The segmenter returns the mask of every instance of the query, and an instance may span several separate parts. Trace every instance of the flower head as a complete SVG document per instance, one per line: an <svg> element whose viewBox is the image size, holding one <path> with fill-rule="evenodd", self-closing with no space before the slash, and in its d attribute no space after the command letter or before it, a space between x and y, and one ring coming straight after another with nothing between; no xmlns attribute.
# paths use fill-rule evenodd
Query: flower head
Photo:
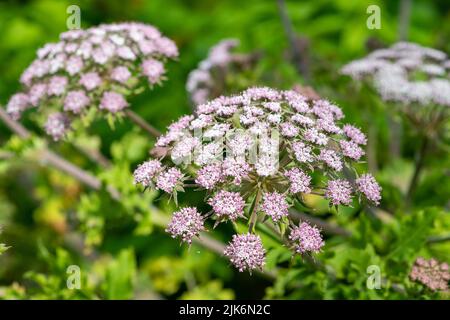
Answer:
<svg viewBox="0 0 450 320"><path fill-rule="evenodd" d="M271 217L274 222L278 221L282 218L288 216L288 210L289 206L284 195L280 194L276 192L268 193L264 194L261 209L264 213Z"/></svg>
<svg viewBox="0 0 450 320"><path fill-rule="evenodd" d="M198 106L196 116L184 116L170 125L166 133L159 138L156 144L158 148L164 148L166 156L159 160L164 163L164 170L156 174L156 185L149 185L170 193L191 187L206 194L207 203L213 207L213 216L217 223L228 220L249 222L249 231L259 230L255 226L264 222L264 217L268 215L275 224L287 227L289 223L289 207L303 198L298 193L323 195L333 205L350 205L354 195L361 195L374 203L379 203L372 187L360 187L344 174L344 168L356 169L355 162L362 158L363 152L359 145L366 142L362 133L356 128L343 129L341 121L344 115L339 107L325 100L312 101L294 91L280 91L270 88L249 88L238 95L220 97ZM244 269L245 264L239 263L239 268Z"/></svg>
<svg viewBox="0 0 450 320"><path fill-rule="evenodd" d="M177 185L182 181L183 175L181 171L177 168L171 168L166 171L161 172L157 177L156 182L156 187L166 192L167 193L172 193Z"/></svg>
<svg viewBox="0 0 450 320"><path fill-rule="evenodd" d="M297 168L292 168L285 173L285 176L289 179L290 183L290 191L294 194L301 192L302 193L310 193L311 191L310 185L311 181L311 177L306 174L301 170Z"/></svg>
<svg viewBox="0 0 450 320"><path fill-rule="evenodd" d="M446 68L447 55L443 52L413 43L403 42L399 42L388 48L376 50L367 56L361 59L353 61L348 64L341 69L342 73L351 77L356 81L366 79L370 81L375 89L383 100L397 102L403 105L418 104L424 106L432 104L436 104L445 107L450 107L450 85L449 72Z"/></svg>
<svg viewBox="0 0 450 320"><path fill-rule="evenodd" d="M243 217L244 213L245 202L241 195L237 192L232 192L221 190L212 198L207 201L212 206L215 213L217 217L222 218L224 217L234 221L235 220L240 217Z"/></svg>
<svg viewBox="0 0 450 320"><path fill-rule="evenodd" d="M419 256L416 260L410 272L409 276L411 280L416 281L421 283L430 289L434 291L438 291L439 290L444 291L448 290L448 283L450 279L450 275L449 266L447 263L441 263L435 259L427 260Z"/></svg>
<svg viewBox="0 0 450 320"><path fill-rule="evenodd" d="M235 56L232 51L239 45L239 41L235 39L226 39L221 41L210 49L207 58L200 62L197 68L190 72L187 82L186 88L191 98L192 102L196 105L204 103L210 98L214 87L214 74L217 69L225 69L229 65L236 61Z"/></svg>
<svg viewBox="0 0 450 320"><path fill-rule="evenodd" d="M65 136L67 132L70 128L70 121L67 116L61 113L54 113L50 115L49 116L45 124L45 129L46 133L52 137L54 141L57 141L61 139Z"/></svg>
<svg viewBox="0 0 450 320"><path fill-rule="evenodd" d="M289 235L289 239L293 242L296 252L301 254L309 252L316 253L320 251L324 244L321 233L317 227L312 226L305 222L301 222L299 226L294 226L291 230Z"/></svg>
<svg viewBox="0 0 450 320"><path fill-rule="evenodd" d="M213 189L217 183L221 182L223 179L223 175L221 165L217 163L216 163L205 166L198 171L196 180L194 181L202 187L206 189Z"/></svg>
<svg viewBox="0 0 450 320"><path fill-rule="evenodd" d="M26 94L22 93L18 93L14 95L13 95L9 101L6 107L6 109L9 115L15 120L19 119L22 112L26 110L29 106L29 98Z"/></svg>
<svg viewBox="0 0 450 320"><path fill-rule="evenodd" d="M139 165L133 174L134 178L134 183L136 184L140 184L146 187L150 186L152 184L153 180L158 173L162 170L162 165L160 161L156 160L149 160Z"/></svg>
<svg viewBox="0 0 450 320"><path fill-rule="evenodd" d="M352 190L349 182L342 179L336 180L330 180L328 183L327 188L325 193L325 197L330 200L333 205L337 205L341 204L348 205L352 202Z"/></svg>
<svg viewBox="0 0 450 320"><path fill-rule="evenodd" d="M233 235L233 239L226 248L223 254L228 257L235 267L239 269L240 273L247 269L251 272L252 270L257 269L262 269L265 263L265 250L262 244L260 237L254 234L248 233L247 234Z"/></svg>
<svg viewBox="0 0 450 320"><path fill-rule="evenodd" d="M203 218L196 208L187 207L175 212L174 211L171 221L167 227L166 232L170 233L174 239L178 237L183 241L191 244L193 237L198 236L200 232L204 230L204 222Z"/></svg>
<svg viewBox="0 0 450 320"><path fill-rule="evenodd" d="M69 111L75 113L73 114L78 114L82 112L90 103L90 99L89 98L84 91L80 90L77 90L73 91L69 91L64 101L64 111Z"/></svg>
<svg viewBox="0 0 450 320"><path fill-rule="evenodd" d="M367 199L378 205L381 199L381 188L375 179L371 174L364 174L356 180L356 184L359 191L364 194Z"/></svg>
<svg viewBox="0 0 450 320"><path fill-rule="evenodd" d="M85 115L88 108L93 108L115 114L128 106L127 98L146 83L153 85L162 82L164 73L164 64L167 59L174 58L179 54L175 44L152 26L140 23L121 23L119 24L104 24L84 30L72 30L61 34L59 42L47 44L37 52L37 57L23 73L20 80L23 86L22 92L12 96L7 107L7 112L16 120L20 118L21 114L30 107L37 107L48 108L49 105L56 106L58 110L72 121ZM102 115L102 112L96 112L95 115ZM128 81L131 77L135 81Z"/></svg>
<svg viewBox="0 0 450 320"><path fill-rule="evenodd" d="M105 109L113 113L119 112L128 106L128 104L125 99L121 94L115 92L109 91L103 94L100 104L100 109Z"/></svg>

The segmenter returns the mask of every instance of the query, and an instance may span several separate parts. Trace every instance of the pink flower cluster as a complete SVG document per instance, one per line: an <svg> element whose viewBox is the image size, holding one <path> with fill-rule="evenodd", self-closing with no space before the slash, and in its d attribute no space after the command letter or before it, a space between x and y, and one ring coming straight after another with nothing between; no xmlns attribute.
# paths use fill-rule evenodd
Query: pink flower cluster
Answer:
<svg viewBox="0 0 450 320"><path fill-rule="evenodd" d="M187 207L180 210L181 211L174 212L172 219L167 228L166 231L171 234L173 238L180 237L184 241L190 244L194 236L198 236L200 232L204 229L203 224L203 218L196 208Z"/></svg>
<svg viewBox="0 0 450 320"><path fill-rule="evenodd" d="M186 84L186 88L194 105L205 103L210 97L213 90L214 80L214 71L218 71L215 69L225 68L235 60L232 50L239 45L239 41L235 39L226 39L221 41L210 49L209 53L207 58L201 61L196 69L190 72Z"/></svg>
<svg viewBox="0 0 450 320"><path fill-rule="evenodd" d="M243 217L244 213L245 202L241 195L237 192L232 192L221 190L212 198L208 202L212 207L214 212L218 218L226 217L233 221L240 217Z"/></svg>
<svg viewBox="0 0 450 320"><path fill-rule="evenodd" d="M247 234L233 235L233 238L230 244L225 248L224 255L228 257L234 266L241 272L245 270L262 269L265 263L265 250L262 243L260 237L254 234L248 233Z"/></svg>
<svg viewBox="0 0 450 320"><path fill-rule="evenodd" d="M448 290L448 283L450 279L450 275L449 266L447 263L441 263L435 259L427 260L419 256L416 260L409 275L411 280L419 282L434 291L438 291L439 290L444 291Z"/></svg>
<svg viewBox="0 0 450 320"><path fill-rule="evenodd" d="M312 253L316 253L320 251L324 244L320 231L316 226L312 226L305 222L301 222L299 226L294 226L291 231L289 238L294 244L294 248L297 253L303 254L308 252Z"/></svg>
<svg viewBox="0 0 450 320"><path fill-rule="evenodd" d="M122 23L120 24L105 24L84 30L73 30L60 34L60 42L47 44L37 52L37 57L23 73L20 80L24 88L23 91L12 96L7 105L7 111L15 120L19 119L25 110L38 107L47 109L54 108L53 112L65 113L65 118L70 120L76 116L81 116L86 113L89 108L97 108L114 114L129 106L126 97L132 94L144 83L141 79L146 79L150 85L159 84L164 78L165 71L164 62L169 58L177 58L178 50L173 41L165 37L153 26L140 23ZM61 133L61 128L70 129L55 118L50 114L44 130L56 140L61 139L66 132Z"/></svg>
<svg viewBox="0 0 450 320"><path fill-rule="evenodd" d="M182 188L192 187L206 191L206 203L212 207L211 213L204 216L219 222L230 220L236 222L241 219L256 223L289 224L289 208L297 202L302 202L304 195L313 193L329 200L331 205L350 205L356 200L362 199L371 204L379 204L381 197L381 188L370 174L348 177L344 174L344 169L353 169L356 161L361 159L364 153L362 148L367 142L363 133L356 127L340 123L345 115L339 107L326 100L310 100L295 91L280 91L265 87L249 89L236 96L223 96L198 106L196 116L184 116L170 125L167 132L158 139L156 145L167 151L161 159L149 161L138 167L134 174L136 183L161 189L175 196ZM294 230L290 238L298 253L319 251L323 244L318 230L303 224ZM253 262L245 263L242 256L237 264L241 268L255 266ZM169 179L163 179L170 172L169 189L161 185L160 179L166 183ZM228 251L228 255L235 257L236 253ZM250 228L253 240L255 230ZM238 238L232 240L239 243Z"/></svg>

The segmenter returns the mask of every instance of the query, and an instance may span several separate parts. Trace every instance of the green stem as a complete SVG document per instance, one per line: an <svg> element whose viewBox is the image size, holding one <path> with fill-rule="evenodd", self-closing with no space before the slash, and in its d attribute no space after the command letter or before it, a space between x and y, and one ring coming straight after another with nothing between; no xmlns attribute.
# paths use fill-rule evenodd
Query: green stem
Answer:
<svg viewBox="0 0 450 320"><path fill-rule="evenodd" d="M428 150L429 138L426 136L424 136L422 142L421 148L418 152L416 160L414 172L411 180L409 186L407 194L406 201L408 206L411 204L412 198L417 186L419 180L420 174L424 166L425 158L426 154Z"/></svg>
<svg viewBox="0 0 450 320"><path fill-rule="evenodd" d="M249 228L249 232L253 233L255 228L256 220L257 222L257 217L258 205L262 195L261 189L260 188L258 184L257 189L257 190L255 198L250 209Z"/></svg>

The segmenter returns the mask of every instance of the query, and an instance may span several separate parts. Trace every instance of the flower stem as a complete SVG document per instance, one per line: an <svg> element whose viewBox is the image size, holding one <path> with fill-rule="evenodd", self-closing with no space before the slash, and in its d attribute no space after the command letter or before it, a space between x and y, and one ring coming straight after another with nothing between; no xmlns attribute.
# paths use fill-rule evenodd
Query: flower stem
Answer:
<svg viewBox="0 0 450 320"><path fill-rule="evenodd" d="M39 154L41 163L48 164L61 171L71 176L91 188L97 190L101 189L103 183L98 178L87 172L44 147ZM20 138L25 139L29 138L31 135L26 128L19 123L10 118L4 109L0 106L0 118L7 126L12 131L17 134ZM118 191L110 186L106 188L113 198L116 199L120 196Z"/></svg>
<svg viewBox="0 0 450 320"><path fill-rule="evenodd" d="M147 122L141 117L139 115L128 109L125 112L126 116L132 121L145 131L156 138L162 135L161 134L156 128L155 128Z"/></svg>
<svg viewBox="0 0 450 320"><path fill-rule="evenodd" d="M249 232L253 233L255 228L256 220L257 222L257 217L258 205L262 195L261 189L258 185L257 188L257 190L255 198L250 209L249 228Z"/></svg>
<svg viewBox="0 0 450 320"><path fill-rule="evenodd" d="M406 202L408 206L411 204L412 198L413 195L417 186L420 176L420 174L424 166L425 159L427 151L428 151L429 139L426 135L424 135L421 146L416 157L415 167L413 175L409 184L408 190L406 198Z"/></svg>
<svg viewBox="0 0 450 320"><path fill-rule="evenodd" d="M277 0L278 8L280 16L287 39L288 39L292 56L292 60L296 68L300 75L302 75L305 81L309 82L310 78L307 57L307 51L308 43L306 39L299 39L294 31L293 24L288 14L285 2L284 0Z"/></svg>

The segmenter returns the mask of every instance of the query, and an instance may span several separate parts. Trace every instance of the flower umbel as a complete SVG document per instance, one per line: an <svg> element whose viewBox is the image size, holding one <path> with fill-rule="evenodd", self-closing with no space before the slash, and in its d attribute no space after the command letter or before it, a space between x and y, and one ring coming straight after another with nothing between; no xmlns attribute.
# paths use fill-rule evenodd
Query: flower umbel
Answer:
<svg viewBox="0 0 450 320"><path fill-rule="evenodd" d="M294 247L296 252L302 254L309 252L312 253L316 253L320 251L324 244L320 231L316 226L312 226L305 222L301 222L299 226L294 226L291 230L291 232L289 236L289 240L293 241Z"/></svg>
<svg viewBox="0 0 450 320"><path fill-rule="evenodd" d="M44 109L44 114L48 116L47 110L62 113L71 121L84 116L92 109L103 110L106 114L110 113L115 114L128 107L127 97L136 94L144 88L146 82L151 86L162 82L165 73L164 64L167 59L172 59L178 56L177 46L169 39L165 37L153 26L140 23L122 23L118 24L104 24L84 30L73 30L62 33L58 42L47 44L37 52L37 57L23 73L20 80L23 86L23 91L12 96L7 106L7 111L16 121L26 109L38 107ZM55 140L61 139L63 135L51 134Z"/></svg>
<svg viewBox="0 0 450 320"><path fill-rule="evenodd" d="M183 241L191 244L193 236L198 236L198 234L205 229L203 226L204 221L201 215L196 208L187 207L180 210L181 211L174 212L172 219L167 228L166 231L171 234L173 238L179 237Z"/></svg>
<svg viewBox="0 0 450 320"><path fill-rule="evenodd" d="M252 270L257 269L262 269L265 263L265 250L262 244L260 237L254 234L248 233L247 234L233 235L233 239L225 249L224 255L228 257L235 267L241 272L247 269L251 272Z"/></svg>
<svg viewBox="0 0 450 320"><path fill-rule="evenodd" d="M164 156L160 158L162 169L156 173L144 166L135 170L135 181L145 187L151 186L173 195L190 187L205 193L205 202L212 207L211 214L204 214L205 219L215 220L215 224L230 221L237 224L248 223L249 234L245 236L235 236L233 243L241 244L239 239L252 239L253 243L260 243L255 238L261 224L267 224L270 230L281 230L291 225L289 208L298 202L303 205L306 194L313 194L329 200L330 206L349 205L356 199L364 198L371 204L379 204L381 190L372 176L353 174L353 169L348 177L343 169L354 168L355 163L365 154L360 146L366 144L366 138L360 130L341 123L344 115L339 107L326 100L311 100L294 91L281 91L264 87L249 89L237 95L220 97L198 106L196 116L184 116L169 126L167 132L158 139L156 146L165 150ZM318 252L323 244L318 229L302 224L292 234L292 241L296 242L296 251ZM238 259L230 250L242 253L232 245L227 252L239 269L252 269L244 258ZM258 250L259 255L264 255L264 250ZM305 238L298 236L300 229Z"/></svg>
<svg viewBox="0 0 450 320"><path fill-rule="evenodd" d="M448 283L450 279L450 275L449 266L447 263L441 263L435 259L427 260L419 256L416 260L409 275L410 279L421 283L430 289L434 291L438 291L439 290L444 291L448 289Z"/></svg>

